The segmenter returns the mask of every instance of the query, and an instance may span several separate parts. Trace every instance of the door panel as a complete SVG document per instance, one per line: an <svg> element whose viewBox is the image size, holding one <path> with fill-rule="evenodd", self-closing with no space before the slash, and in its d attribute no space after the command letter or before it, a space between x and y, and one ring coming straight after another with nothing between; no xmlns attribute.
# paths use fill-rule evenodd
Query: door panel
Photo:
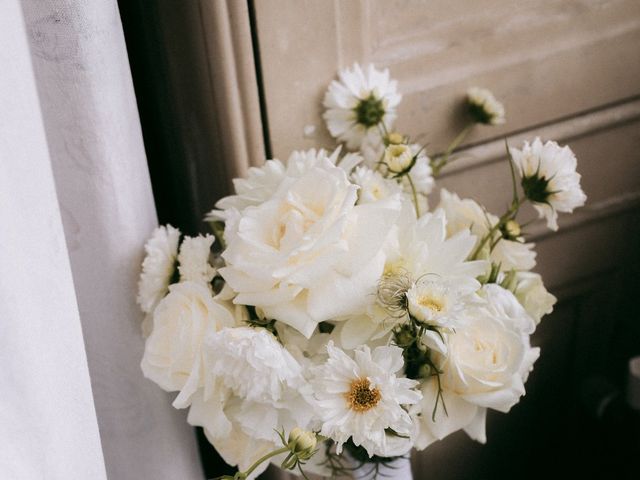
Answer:
<svg viewBox="0 0 640 480"><path fill-rule="evenodd" d="M445 479L466 478L533 478L567 466L590 477L603 473L623 472L625 447L610 437L599 451L592 439L605 437L603 427L592 419L583 405L581 394L585 380L600 375L622 389L627 358L640 353L640 329L632 322L639 317L638 308L620 298L637 298L639 291L640 197L640 4L637 0L585 1L541 0L520 1L494 0L465 1L367 0L274 0L254 2L256 37L259 46L264 106L273 156L286 159L291 150L333 145L321 119L321 98L338 69L356 62L389 68L404 96L399 112L398 129L427 143L429 153L440 152L464 124L462 102L467 86L487 86L506 104L507 124L498 128L476 127L437 185L483 202L491 212L501 214L510 197L510 178L505 156L504 135L512 146L537 135L569 144L576 153L588 204L573 215L560 216L560 231L552 236L540 220L526 228L538 245L538 271L559 301L553 314L545 318L533 340L543 351L527 386L527 395L509 415L490 414L487 446L472 443L461 431L413 456L415 478ZM437 204L437 193L430 204Z"/></svg>

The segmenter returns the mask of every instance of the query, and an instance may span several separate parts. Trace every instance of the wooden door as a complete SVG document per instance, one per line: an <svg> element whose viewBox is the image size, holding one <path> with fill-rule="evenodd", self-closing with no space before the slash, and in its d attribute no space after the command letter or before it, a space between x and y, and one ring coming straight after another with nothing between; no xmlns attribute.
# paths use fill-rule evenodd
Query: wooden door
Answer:
<svg viewBox="0 0 640 480"><path fill-rule="evenodd" d="M571 145L577 156L588 203L574 215L560 217L560 232L551 236L540 221L528 228L538 245L538 272L544 276L548 288L561 299L553 314L545 318L534 340L543 351L529 382L527 397L508 415L494 414L489 417L487 446L475 444L460 432L414 456L415 478L445 479L464 478L522 478L551 473L564 466L589 473L612 471L625 461L623 449L616 447L614 438L605 446L593 438L603 438L598 422L589 418L582 392L587 379L604 378L621 388L626 358L640 352L640 313L632 300L638 293L638 250L640 240L640 3L636 0L536 0L520 1L496 0L455 1L449 0L263 0L251 2L260 76L264 127L273 156L285 160L291 150L333 144L321 120L321 98L337 70L356 61L390 69L404 96L399 112L399 129L427 143L430 154L440 152L462 125L461 100L469 85L489 87L506 105L508 123L499 128L476 128L459 151L460 159L443 173L438 185L479 200L491 211L502 212L510 190L509 172L504 158L504 136L513 146L537 135Z"/></svg>

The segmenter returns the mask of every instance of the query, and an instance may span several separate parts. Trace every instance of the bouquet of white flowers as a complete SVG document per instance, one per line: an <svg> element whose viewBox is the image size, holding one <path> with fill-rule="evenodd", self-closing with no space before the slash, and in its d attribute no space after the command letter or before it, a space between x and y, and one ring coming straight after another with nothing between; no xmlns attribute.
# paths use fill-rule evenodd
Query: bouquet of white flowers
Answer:
<svg viewBox="0 0 640 480"><path fill-rule="evenodd" d="M504 123L504 108L488 90L473 88L466 94L470 123L443 153L430 159L424 147L392 129L401 94L388 72L357 66L341 71L323 98L328 131L343 145L332 152L314 150L293 152L286 163L270 159L261 167L250 169L247 178L234 180L235 194L220 200L206 218L215 234L188 238L171 226L157 228L147 245L137 300L147 316L142 328L147 340L141 366L145 375L165 390L177 393L173 406L189 409L188 422L202 427L208 439L227 462L241 470L234 478L255 478L271 461L286 469L329 476L344 474L350 468L370 463L372 475L380 467L461 429L476 441L485 442L486 409L508 412L525 392L524 384L540 352L529 341L542 316L551 312L556 299L546 291L539 275L530 271L535 265L534 244L526 242L517 218L521 206L529 201L552 229L557 230L557 212L570 212L585 202L572 150L536 138L519 149L506 147L514 188L508 209L498 217L474 201L441 189L437 207L429 209L428 197L438 174L453 158L453 152L474 125Z"/></svg>

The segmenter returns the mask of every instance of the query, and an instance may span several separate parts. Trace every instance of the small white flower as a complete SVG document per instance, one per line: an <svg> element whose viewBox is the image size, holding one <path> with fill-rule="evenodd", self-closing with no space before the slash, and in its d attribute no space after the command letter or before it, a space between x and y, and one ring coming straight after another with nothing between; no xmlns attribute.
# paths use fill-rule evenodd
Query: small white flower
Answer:
<svg viewBox="0 0 640 480"><path fill-rule="evenodd" d="M413 166L414 160L414 155L410 147L405 144L390 144L385 150L383 158L383 162L392 174L400 174L405 173Z"/></svg>
<svg viewBox="0 0 640 480"><path fill-rule="evenodd" d="M397 82L390 79L388 70L380 71L370 64L364 71L357 63L350 69L344 69L339 72L339 81L333 81L330 85L323 102L326 110L323 116L331 135L347 145L348 149L358 149L366 138L379 142L381 138L380 130L383 125L385 129L390 129L396 116L395 109L401 100L401 96L397 91Z"/></svg>
<svg viewBox="0 0 640 480"><path fill-rule="evenodd" d="M503 104L496 99L491 91L477 87L471 87L467 92L467 102L470 114L476 122L489 125L496 125L505 123L505 110Z"/></svg>
<svg viewBox="0 0 640 480"><path fill-rule="evenodd" d="M551 313L557 300L556 297L549 293L544 286L540 275L532 272L518 272L515 278L516 284L515 295L529 315L535 320L536 324L540 322L543 316Z"/></svg>
<svg viewBox="0 0 640 480"><path fill-rule="evenodd" d="M408 290L406 295L409 313L420 323L445 328L453 328L456 324L456 316L465 310L466 305L465 298L473 295L479 284L471 283L459 285L457 281L443 280L436 277L432 279L422 279L416 283Z"/></svg>
<svg viewBox="0 0 640 480"><path fill-rule="evenodd" d="M170 225L157 227L145 246L146 256L142 264L142 271L138 284L138 292L137 301L145 313L150 314L167 293L171 278L174 274L180 236L180 231Z"/></svg>
<svg viewBox="0 0 640 480"><path fill-rule="evenodd" d="M574 154L568 146L560 147L556 142L550 141L543 144L537 137L532 143L526 142L521 150L514 148L509 149L515 165L521 177L521 184L526 197L532 202L534 207L538 212L540 218L546 218L547 226L554 231L558 229L557 220L557 212L566 212L571 213L576 208L584 205L586 197L580 186L581 175L576 172L577 160Z"/></svg>
<svg viewBox="0 0 640 480"><path fill-rule="evenodd" d="M484 210L478 203L470 199L460 199L457 194L448 192L445 188L440 191L440 203L437 208L445 212L447 220L447 229L448 235L454 235L462 231L469 231L477 237L477 244L489 233L490 229L498 223L498 217ZM496 232L493 240L487 243L478 257L489 259L492 263L501 265L502 270L528 270L534 267L536 255L533 243L523 243L522 238L502 238L498 241L503 232ZM491 242L495 244L493 251L489 252ZM513 228L510 233L514 233Z"/></svg>
<svg viewBox="0 0 640 480"><path fill-rule="evenodd" d="M192 281L208 287L210 287L210 283L214 277L216 272L215 268L209 263L209 258L215 238L211 235L199 236L195 237L185 237L180 247L178 258L180 277L180 281Z"/></svg>
<svg viewBox="0 0 640 480"><path fill-rule="evenodd" d="M315 396L319 404L318 414L322 423L321 435L328 436L336 442L338 452L342 451L342 446L350 437L355 445L364 447L369 455L396 456L406 453L412 446L409 438L397 444L389 439L386 430L391 429L399 435L410 435L413 430L413 423L403 406L414 404L420 400L421 394L414 389L418 382L398 376L403 368L402 350L394 346L377 347L372 352L366 344L355 350L353 359L329 342L327 349L329 357L325 364L315 369L313 383Z"/></svg>
<svg viewBox="0 0 640 480"><path fill-rule="evenodd" d="M403 190L397 181L383 177L381 173L364 166L356 167L352 177L353 182L361 188L358 191L358 203L361 204L376 202L398 194L402 194Z"/></svg>
<svg viewBox="0 0 640 480"><path fill-rule="evenodd" d="M201 347L206 334L233 325L234 321L229 311L214 300L209 290L203 286L192 282L181 282L170 286L168 295L158 304L153 314L153 329L146 341L141 367L145 376L153 381L166 391L182 391L176 400L180 404L186 399L199 387L201 380Z"/></svg>

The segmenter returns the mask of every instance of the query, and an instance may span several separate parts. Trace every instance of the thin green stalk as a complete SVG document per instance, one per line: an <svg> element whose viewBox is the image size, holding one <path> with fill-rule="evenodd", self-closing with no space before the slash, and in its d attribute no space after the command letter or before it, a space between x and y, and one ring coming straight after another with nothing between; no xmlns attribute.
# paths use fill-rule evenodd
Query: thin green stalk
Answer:
<svg viewBox="0 0 640 480"><path fill-rule="evenodd" d="M418 201L417 192L414 184L410 174L407 174L406 176L409 182L409 184L411 188L414 206L415 208L417 218L420 218L420 211Z"/></svg>
<svg viewBox="0 0 640 480"><path fill-rule="evenodd" d="M444 166L448 164L450 156L453 152L462 142L464 140L475 124L474 123L470 123L463 128L453 140L439 159L432 165L433 171L434 176L438 175Z"/></svg>
<svg viewBox="0 0 640 480"><path fill-rule="evenodd" d="M245 472L241 472L242 478L246 478L262 463L270 458L285 452L290 451L289 447L286 446L279 449L273 451L265 455L258 460Z"/></svg>

